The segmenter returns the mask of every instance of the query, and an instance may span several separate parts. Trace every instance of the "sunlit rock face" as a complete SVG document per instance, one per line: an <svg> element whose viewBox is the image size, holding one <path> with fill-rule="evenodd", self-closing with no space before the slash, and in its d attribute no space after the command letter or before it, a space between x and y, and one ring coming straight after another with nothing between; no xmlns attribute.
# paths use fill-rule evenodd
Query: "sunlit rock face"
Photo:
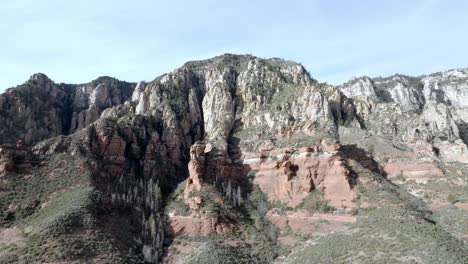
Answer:
<svg viewBox="0 0 468 264"><path fill-rule="evenodd" d="M459 69L418 77L412 77L401 75L396 75L391 77L370 79L366 77L353 79L339 88L353 98L357 111L357 115L366 127L366 134L381 137L387 140L396 141L404 145L404 151L410 151L414 143L423 141L432 146L437 157L445 161L466 161L465 142L467 130L466 121L466 94L468 90L467 83L467 69ZM361 83L367 83L366 90L374 90L376 95L362 93ZM350 129L346 128L341 131L345 139ZM393 147L387 149L391 152Z"/></svg>
<svg viewBox="0 0 468 264"><path fill-rule="evenodd" d="M354 207L353 199L355 195L353 179L349 172L341 155L339 145L325 146L296 149L281 149L264 152L257 156L250 154L248 159L243 159L252 169L257 171L255 181L270 200L282 202L294 207L301 203L310 193L316 190L323 192L326 199L334 206L338 208Z"/></svg>
<svg viewBox="0 0 468 264"><path fill-rule="evenodd" d="M444 72L440 73L432 74L421 79L424 89L424 95L427 101L432 101L444 103L451 105L455 107L468 107L468 82L467 84L468 76L468 69L458 69L456 70L451 70Z"/></svg>
<svg viewBox="0 0 468 264"><path fill-rule="evenodd" d="M342 87L342 91L346 96L351 97L361 96L365 96L369 97L373 99L377 99L377 95L374 86L373 80L368 77L363 77L359 78L354 78L352 79Z"/></svg>

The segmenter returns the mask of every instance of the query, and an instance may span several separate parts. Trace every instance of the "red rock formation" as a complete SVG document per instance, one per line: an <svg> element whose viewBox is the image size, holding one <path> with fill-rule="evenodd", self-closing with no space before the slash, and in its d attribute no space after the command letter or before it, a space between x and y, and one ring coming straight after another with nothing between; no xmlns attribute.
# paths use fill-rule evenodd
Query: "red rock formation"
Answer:
<svg viewBox="0 0 468 264"><path fill-rule="evenodd" d="M388 163L384 166L384 170L387 174L388 178L394 178L400 176L409 179L429 178L434 177L439 177L443 176L443 172L435 163L429 162L422 163Z"/></svg>
<svg viewBox="0 0 468 264"><path fill-rule="evenodd" d="M169 215L169 220L170 224L169 229L169 234L173 237L182 235L189 236L206 236L212 234L221 234L233 231L236 227L237 223L233 219L233 222L229 223L225 221L221 221L216 217L211 217L205 214L196 214L189 216L181 216Z"/></svg>
<svg viewBox="0 0 468 264"><path fill-rule="evenodd" d="M185 191L186 203L191 207L196 207L197 201L188 198L188 193L201 190L204 181L212 182L216 179L225 181L228 179L235 184L241 177L245 177L249 171L256 171L255 182L268 197L272 201L283 202L291 206L296 206L310 193L316 189L320 190L324 193L325 199L329 200L330 204L336 207L353 207L355 192L350 182L350 175L339 153L340 145L325 146L296 149L292 148L271 150L258 153L245 153L241 155L239 160L232 161L225 158L222 153L206 149L207 142L196 142L191 149L191 160L189 164L189 170L190 174Z"/></svg>
<svg viewBox="0 0 468 264"><path fill-rule="evenodd" d="M415 144L410 144L408 150L390 153L380 153L372 155L363 151L353 151L351 145L347 145L348 149L346 157L349 159L357 162L364 167L376 173L382 173L391 179L399 176L410 179L417 179L443 176L443 171L438 166L436 161L438 160L431 144L419 143Z"/></svg>
<svg viewBox="0 0 468 264"><path fill-rule="evenodd" d="M202 187L202 184L205 171L205 155L206 143L202 141L198 141L190 147L190 161L188 165L189 171L189 176L186 187L185 192L186 195L192 191L200 191Z"/></svg>
<svg viewBox="0 0 468 264"><path fill-rule="evenodd" d="M101 168L100 174L105 175L111 175L118 176L122 174L124 170L125 158L125 153L126 143L124 139L116 132L116 130L109 127L101 127L98 125L95 130L96 134L96 137L90 138L87 140L91 140L90 146L92 153L93 153L103 158L103 168Z"/></svg>
<svg viewBox="0 0 468 264"><path fill-rule="evenodd" d="M303 148L298 150L292 149L283 149L265 152L260 155L256 155L251 153L245 154L243 158L244 166L249 166L251 170L257 171L255 179L255 183L259 185L263 192L266 193L270 200L284 202L291 206L296 206L311 192L316 189L321 190L330 204L336 207L350 207L354 206L353 200L355 193L349 179L350 175L344 164L339 152L339 146L327 146L323 147Z"/></svg>
<svg viewBox="0 0 468 264"><path fill-rule="evenodd" d="M424 178L439 177L443 176L443 172L437 165L435 161L437 157L431 144L422 143L408 145L412 148L412 151L407 151L399 153L383 153L375 156L375 160L382 164L384 171L389 179L401 176L410 179L419 179Z"/></svg>

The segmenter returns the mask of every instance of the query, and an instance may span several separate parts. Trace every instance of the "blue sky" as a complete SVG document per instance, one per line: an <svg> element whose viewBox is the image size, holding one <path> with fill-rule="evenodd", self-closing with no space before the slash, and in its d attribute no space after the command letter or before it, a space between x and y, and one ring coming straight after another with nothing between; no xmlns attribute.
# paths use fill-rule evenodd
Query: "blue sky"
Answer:
<svg viewBox="0 0 468 264"><path fill-rule="evenodd" d="M444 0L383 1L366 0L320 1L238 0L234 1L206 0L191 1L113 0L0 0L0 90L22 83L34 72L43 72L56 82L83 83L102 75L108 75L129 81L150 80L181 65L187 60L204 59L224 53L247 53L262 57L280 57L300 62L306 66L314 78L338 85L353 76L382 76L398 73L418 75L451 68L468 67L468 1Z"/></svg>

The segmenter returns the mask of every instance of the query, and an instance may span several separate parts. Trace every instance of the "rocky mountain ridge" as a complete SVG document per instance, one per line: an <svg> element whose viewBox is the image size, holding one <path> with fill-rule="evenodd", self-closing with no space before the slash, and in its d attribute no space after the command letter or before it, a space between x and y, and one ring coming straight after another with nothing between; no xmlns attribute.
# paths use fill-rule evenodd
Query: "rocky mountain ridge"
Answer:
<svg viewBox="0 0 468 264"><path fill-rule="evenodd" d="M338 87L319 83L298 63L277 59L262 59L254 56L225 54L208 60L191 62L150 82L126 83L105 76L85 85L56 84L42 74L33 75L29 81L0 95L0 163L2 226L7 232L14 232L13 226L28 231L23 239L29 247L37 239L51 241L40 248L41 254L36 255L20 244L10 243L2 258L11 262L42 261L49 255L52 260L136 263L142 262L207 263L203 250L195 252L202 240L208 251L237 256L234 261L246 258L244 263L271 263L300 241L300 237L338 230L346 223L362 223L370 211L399 212L404 209L409 221L417 221L439 235L438 227L430 217L442 198L424 197L424 189L405 189L412 182L434 182L442 179L464 198L465 171L452 181L448 176L453 166L468 163L467 137L468 133L468 71L461 69L419 77L397 75L386 78L356 78ZM94 241L85 255L76 253L63 257L55 249L67 245L58 241L78 232L85 232L84 240ZM64 202L84 202L73 208L87 208L81 213L68 213L64 226L52 224L60 214L44 217L45 212ZM451 242L456 253L448 259L461 262L468 258L463 236L467 230L440 235ZM68 200L66 192L76 192L84 198ZM431 259L430 251L422 250L425 263ZM30 183L36 183L37 194L30 194ZM210 244L220 239L229 244ZM395 214L386 218L399 221ZM294 224L306 222L310 227ZM400 249L403 255L413 253ZM107 243L113 248L100 248Z"/></svg>
<svg viewBox="0 0 468 264"><path fill-rule="evenodd" d="M33 74L27 82L17 87L8 89L0 97L0 108L2 114L0 136L2 142L14 143L14 140L23 140L25 144L30 145L55 136L72 134L97 120L100 116L102 111L113 106L122 104L129 99L137 84L122 82L110 77L101 77L87 84L72 85L68 84L56 84L43 73Z"/></svg>
<svg viewBox="0 0 468 264"><path fill-rule="evenodd" d="M468 103L466 92L466 81L468 77L468 69L455 69L433 74L414 77L397 74L389 77L380 77L372 79L366 76L352 79L339 87L349 97L365 95L382 102L393 102L398 104L405 110L419 110L427 102L443 103L449 105L457 107L466 107Z"/></svg>

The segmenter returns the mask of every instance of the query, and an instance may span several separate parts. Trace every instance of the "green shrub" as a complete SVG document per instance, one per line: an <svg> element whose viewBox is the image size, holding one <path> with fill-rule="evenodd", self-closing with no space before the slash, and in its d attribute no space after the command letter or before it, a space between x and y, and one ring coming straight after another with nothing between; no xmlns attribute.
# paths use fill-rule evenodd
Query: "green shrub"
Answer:
<svg viewBox="0 0 468 264"><path fill-rule="evenodd" d="M190 214L190 208L185 204L184 197L184 191L187 181L186 179L185 181L181 182L176 189L171 195L168 200L166 210L169 211L175 212L177 215L186 216Z"/></svg>
<svg viewBox="0 0 468 264"><path fill-rule="evenodd" d="M303 200L297 207L296 205L296 209L303 209L307 211L313 213L318 212L325 213L332 212L336 209L334 207L330 205L328 201L324 199L323 194L320 190L315 190L312 192L306 197Z"/></svg>
<svg viewBox="0 0 468 264"><path fill-rule="evenodd" d="M449 194L447 197L447 201L451 203L452 204L454 204L458 202L459 201L457 197L453 194Z"/></svg>
<svg viewBox="0 0 468 264"><path fill-rule="evenodd" d="M188 259L185 263L192 264L218 263L229 264L235 264L266 263L251 255L248 248L237 247L233 247L225 245L219 241L208 241L201 246L195 255Z"/></svg>

